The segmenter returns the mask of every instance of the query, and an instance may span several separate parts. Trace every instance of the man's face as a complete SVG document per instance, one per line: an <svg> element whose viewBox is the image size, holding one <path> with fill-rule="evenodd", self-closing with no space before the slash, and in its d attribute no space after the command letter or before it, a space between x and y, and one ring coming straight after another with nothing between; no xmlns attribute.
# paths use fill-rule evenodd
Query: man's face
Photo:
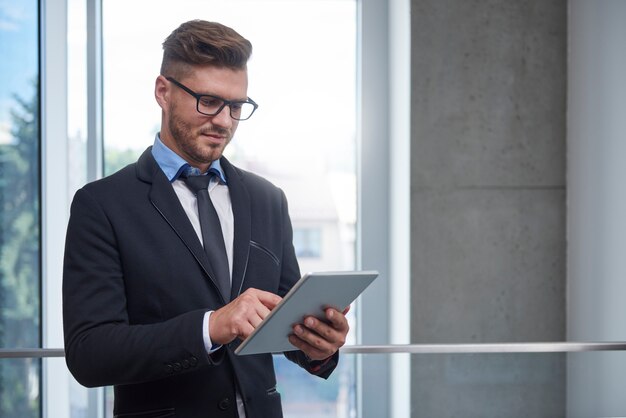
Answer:
<svg viewBox="0 0 626 418"><path fill-rule="evenodd" d="M161 140L169 147L193 166L205 171L212 161L220 158L226 146L232 138L238 125L238 121L231 118L229 106L224 107L221 112L214 116L207 116L198 112L196 108L197 100L190 94L163 77L158 76L155 93L163 112L161 131ZM228 100L245 100L247 96L247 71L207 66L195 67L191 74L177 81L199 94L208 94Z"/></svg>

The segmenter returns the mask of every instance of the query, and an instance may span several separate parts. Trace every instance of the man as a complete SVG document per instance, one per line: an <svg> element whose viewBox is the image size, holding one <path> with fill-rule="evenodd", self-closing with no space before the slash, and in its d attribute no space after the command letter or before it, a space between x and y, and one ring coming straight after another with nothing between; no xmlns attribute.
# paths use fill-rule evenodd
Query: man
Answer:
<svg viewBox="0 0 626 418"><path fill-rule="evenodd" d="M154 142L135 163L113 175L85 186L75 194L67 234L63 284L66 361L75 378L85 386L115 385L115 414L119 417L282 417L271 355L235 356L233 350L246 338L301 276L292 244L292 231L283 191L258 176L237 168L222 156L239 123L251 116L257 106L247 95L247 65L252 45L229 27L205 21L192 21L182 24L165 40L161 72L155 83L155 98L162 110L161 129ZM290 339L295 351L284 354L312 374L327 378L337 365L339 348L343 345L349 328L344 313L328 308L326 323L311 317L296 325Z"/></svg>

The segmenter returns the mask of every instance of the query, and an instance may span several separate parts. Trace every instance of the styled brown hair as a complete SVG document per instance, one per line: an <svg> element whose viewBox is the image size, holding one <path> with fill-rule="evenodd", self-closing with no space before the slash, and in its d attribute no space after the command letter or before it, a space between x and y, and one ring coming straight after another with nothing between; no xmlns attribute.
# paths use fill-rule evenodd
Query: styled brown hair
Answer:
<svg viewBox="0 0 626 418"><path fill-rule="evenodd" d="M234 30L220 23L201 20L192 20L182 24L169 35L163 43L163 58L161 68L161 75L180 77L192 69L188 66L199 65L209 65L234 69L245 69L252 52L252 47L251 43Z"/></svg>

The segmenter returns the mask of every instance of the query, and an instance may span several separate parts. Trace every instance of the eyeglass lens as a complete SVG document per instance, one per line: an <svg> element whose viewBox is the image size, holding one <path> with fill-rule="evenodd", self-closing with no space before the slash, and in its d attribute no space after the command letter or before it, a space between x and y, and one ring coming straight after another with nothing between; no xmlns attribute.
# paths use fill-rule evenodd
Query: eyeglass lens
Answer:
<svg viewBox="0 0 626 418"><path fill-rule="evenodd" d="M215 115L220 112L225 105L224 101L216 97L206 96L201 96L198 101L198 112L208 115ZM231 102L229 106L230 110L230 114L232 118L240 120L246 119L251 116L255 109L254 105L252 103L244 102Z"/></svg>

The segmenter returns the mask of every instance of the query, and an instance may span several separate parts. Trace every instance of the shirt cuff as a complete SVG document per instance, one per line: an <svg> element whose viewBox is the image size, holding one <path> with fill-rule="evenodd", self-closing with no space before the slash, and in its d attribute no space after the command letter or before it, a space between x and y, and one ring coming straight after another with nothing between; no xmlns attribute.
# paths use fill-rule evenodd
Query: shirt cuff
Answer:
<svg viewBox="0 0 626 418"><path fill-rule="evenodd" d="M203 321L203 325L202 332L205 349L208 355L213 353L223 346L219 344L213 345L210 336L209 323L209 319L213 311L208 311L204 314Z"/></svg>

